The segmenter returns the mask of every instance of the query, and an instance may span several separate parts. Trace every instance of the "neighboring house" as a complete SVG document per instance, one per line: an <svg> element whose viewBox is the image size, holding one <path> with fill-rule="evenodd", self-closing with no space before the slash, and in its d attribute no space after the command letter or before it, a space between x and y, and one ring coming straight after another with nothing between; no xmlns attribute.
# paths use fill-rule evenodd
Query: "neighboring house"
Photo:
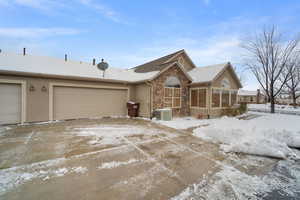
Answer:
<svg viewBox="0 0 300 200"><path fill-rule="evenodd" d="M293 99L289 93L282 92L281 94L276 97L276 103L281 104L293 104ZM296 99L296 104L300 104L300 97ZM300 92L296 92L296 96L298 96Z"/></svg>
<svg viewBox="0 0 300 200"><path fill-rule="evenodd" d="M266 101L265 95L262 94L259 89L257 91L253 91L243 90L240 89L238 92L238 102L241 103L250 103L254 104L265 103Z"/></svg>
<svg viewBox="0 0 300 200"><path fill-rule="evenodd" d="M216 117L222 113L222 109L234 106L237 102L237 92L242 86L230 63L221 64L204 67L197 67L183 49L182 50L130 69L122 69L110 67L106 70L104 76L94 63L77 62L47 57L26 55L19 55L0 53L0 124L26 122L100 117L105 116L127 116L126 101L140 102L140 110L139 115L143 117L151 117L154 110L161 108L172 108L174 116L191 116Z"/></svg>

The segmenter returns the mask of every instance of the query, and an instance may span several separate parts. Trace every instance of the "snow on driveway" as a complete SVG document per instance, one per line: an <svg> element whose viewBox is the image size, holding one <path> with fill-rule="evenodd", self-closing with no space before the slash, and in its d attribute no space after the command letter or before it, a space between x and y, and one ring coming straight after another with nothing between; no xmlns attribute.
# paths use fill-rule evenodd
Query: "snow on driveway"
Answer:
<svg viewBox="0 0 300 200"><path fill-rule="evenodd" d="M123 125L98 125L100 126L89 127L71 128L72 134L75 134L79 136L91 136L95 139L89 141L89 144L94 145L96 145L119 144L123 142L123 137L129 136L133 136L144 135L151 136L155 135L161 131L157 129L144 127L145 126Z"/></svg>

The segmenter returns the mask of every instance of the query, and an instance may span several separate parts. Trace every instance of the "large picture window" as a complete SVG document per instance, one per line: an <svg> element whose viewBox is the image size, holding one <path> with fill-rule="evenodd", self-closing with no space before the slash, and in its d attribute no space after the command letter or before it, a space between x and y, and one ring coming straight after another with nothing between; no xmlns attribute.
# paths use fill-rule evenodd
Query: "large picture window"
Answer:
<svg viewBox="0 0 300 200"><path fill-rule="evenodd" d="M191 91L191 107L195 107L206 108L207 102L206 103L207 89L205 88L192 88Z"/></svg>
<svg viewBox="0 0 300 200"><path fill-rule="evenodd" d="M181 90L180 83L179 79L175 76L171 76L167 78L165 82L164 95L164 107L171 108L180 108L181 106Z"/></svg>
<svg viewBox="0 0 300 200"><path fill-rule="evenodd" d="M164 90L164 107L171 108L180 108L181 106L181 88L175 88L165 87Z"/></svg>

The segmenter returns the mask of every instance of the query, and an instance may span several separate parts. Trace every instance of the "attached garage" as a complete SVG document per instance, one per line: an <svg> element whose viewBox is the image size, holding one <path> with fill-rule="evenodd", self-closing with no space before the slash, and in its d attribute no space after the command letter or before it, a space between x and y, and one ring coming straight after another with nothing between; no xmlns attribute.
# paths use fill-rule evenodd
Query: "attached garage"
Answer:
<svg viewBox="0 0 300 200"><path fill-rule="evenodd" d="M24 88L20 82L20 84L7 81L8 82L1 82L0 80L0 125L3 124L8 124L19 123L23 122L23 107L22 100L23 92L22 92Z"/></svg>
<svg viewBox="0 0 300 200"><path fill-rule="evenodd" d="M50 113L50 119L56 120L86 118L106 116L127 116L126 102L128 101L128 88L104 88L88 87L72 86L52 85L52 94L53 92L52 99L52 107L49 108L53 110L52 117Z"/></svg>

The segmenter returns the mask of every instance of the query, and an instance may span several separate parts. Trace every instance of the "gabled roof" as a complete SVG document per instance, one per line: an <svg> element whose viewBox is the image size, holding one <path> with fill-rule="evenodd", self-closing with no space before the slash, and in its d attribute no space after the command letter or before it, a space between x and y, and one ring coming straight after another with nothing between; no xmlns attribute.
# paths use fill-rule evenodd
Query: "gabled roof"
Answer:
<svg viewBox="0 0 300 200"><path fill-rule="evenodd" d="M222 70L226 67L228 63L221 63L223 64L209 65L211 66L199 67L195 68L188 72L188 73L192 78L193 79L193 83L202 83L209 82L213 81Z"/></svg>
<svg viewBox="0 0 300 200"><path fill-rule="evenodd" d="M186 53L184 49L183 49L181 50L180 50L165 56L159 58L135 67L133 68L135 72L140 73L142 73L154 71L160 71L164 69L167 65L167 63L174 61L177 61L172 59L181 54L184 54L190 62L191 62L192 66L196 67L192 61Z"/></svg>
<svg viewBox="0 0 300 200"><path fill-rule="evenodd" d="M203 67L197 67L187 73L192 77L193 81L192 83L194 84L197 83L206 83L215 81L226 69L230 69L232 73L234 79L236 80L239 87L242 87L242 85L233 68L230 62L226 62L228 63L217 64L215 65L211 65Z"/></svg>
<svg viewBox="0 0 300 200"><path fill-rule="evenodd" d="M164 64L165 66L163 70L162 70L151 78L150 80L152 80L156 78L161 74L168 70L170 68L175 65L176 66L180 68L183 73L184 73L188 80L189 79L190 81L194 80L192 78L181 64L176 61L172 61L174 62L171 62Z"/></svg>

